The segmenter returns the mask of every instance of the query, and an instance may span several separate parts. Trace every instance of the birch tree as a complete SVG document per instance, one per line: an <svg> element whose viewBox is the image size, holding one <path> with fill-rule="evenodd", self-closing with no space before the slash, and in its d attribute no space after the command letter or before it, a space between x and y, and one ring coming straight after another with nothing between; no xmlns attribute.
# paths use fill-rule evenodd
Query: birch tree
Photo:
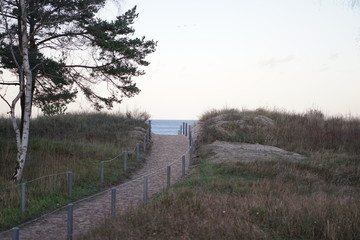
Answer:
<svg viewBox="0 0 360 240"><path fill-rule="evenodd" d="M28 145L30 120L32 104L41 108L45 114L52 114L64 111L67 104L75 100L78 93L82 92L96 110L104 108L112 108L114 103L121 103L123 98L131 97L141 92L131 78L145 74L144 70L139 67L150 64L145 59L147 55L155 51L156 42L152 40L147 40L143 37L134 37L135 29L131 26L138 15L135 7L118 16L112 21L102 19L96 15L105 5L106 0L0 0L0 70L11 72L16 79L2 83L18 88L18 93L12 101L6 99L3 93L0 97L8 104L16 138L18 150L17 165L13 175L14 180L21 179ZM21 117L18 123L15 117L15 107L20 104Z"/></svg>
<svg viewBox="0 0 360 240"><path fill-rule="evenodd" d="M19 180L21 179L26 157L29 139L30 118L31 112L32 102L32 73L30 68L28 47L28 41L27 16L27 10L25 0L20 0L19 3L19 36L21 40L19 44L21 51L20 53L22 57L22 63L17 62L16 58L14 56L14 60L17 66L17 69L19 73L19 83L20 87L19 92L11 104L4 99L6 98L2 97L8 104L10 108L10 111L13 127L16 134L17 152L17 165L14 172L13 177L14 180ZM24 97L24 111L22 127L22 133L21 133L15 117L15 107L20 97ZM13 43L10 35L11 41L10 50L13 56L15 55L13 48ZM7 19L4 18L6 29L9 31Z"/></svg>

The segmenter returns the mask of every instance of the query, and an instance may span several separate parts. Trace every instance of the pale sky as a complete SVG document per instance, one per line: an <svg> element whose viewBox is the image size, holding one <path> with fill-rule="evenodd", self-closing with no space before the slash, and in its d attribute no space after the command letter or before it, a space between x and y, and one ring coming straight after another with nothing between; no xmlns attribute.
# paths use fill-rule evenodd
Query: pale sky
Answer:
<svg viewBox="0 0 360 240"><path fill-rule="evenodd" d="M253 109L262 107L301 112L314 108L321 110L328 115L347 115L360 116L360 8L351 8L346 0L224 0L220 1L210 0L123 0L120 8L110 6L102 13L109 17L137 5L139 16L135 23L136 35L141 36L158 41L157 51L147 58L151 63L145 70L147 74L134 80L142 91L139 95L114 107L114 111L124 111L134 109L147 110L154 119L196 119L205 111L215 108L231 107ZM70 109L90 109L85 99L79 99L78 103L72 105ZM2 102L0 114L5 112L5 106Z"/></svg>

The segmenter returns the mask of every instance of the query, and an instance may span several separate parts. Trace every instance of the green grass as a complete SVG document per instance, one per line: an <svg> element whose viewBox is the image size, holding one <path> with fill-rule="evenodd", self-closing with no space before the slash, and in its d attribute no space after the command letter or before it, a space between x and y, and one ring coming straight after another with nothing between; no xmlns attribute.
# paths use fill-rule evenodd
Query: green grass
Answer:
<svg viewBox="0 0 360 240"><path fill-rule="evenodd" d="M17 225L24 221L28 220L80 198L122 182L137 168L143 163L135 160L135 154L128 154L128 172L123 172L123 156L104 164L105 170L104 184L100 184L99 169L100 162L111 159L125 151L133 152L135 145L142 140L131 134L134 129L147 128L144 117L148 115L139 113L116 114L88 113L75 113L48 117L39 117L32 120L28 154L24 172L22 182L32 181L27 184L27 209L23 214L20 210L20 186L14 187L14 183L10 181L11 175L15 167L16 151L15 138L8 119L0 118L0 230L4 230ZM63 174L39 179L35 181L30 180L45 176L69 171L73 172L73 197L67 197L67 175Z"/></svg>
<svg viewBox="0 0 360 240"><path fill-rule="evenodd" d="M228 114L225 119L252 121L248 116L265 115L276 123L269 132L264 125L253 123L249 133L243 133L242 141L274 143L281 147L300 150L310 158L302 161L286 161L280 160L228 163L213 163L208 160L209 153L201 147L207 143L217 140L228 140L235 141L237 137L223 135L223 132L202 132L198 153L197 169L191 176L177 183L164 193L155 195L152 200L134 211L107 222L102 226L82 238L85 239L235 239L304 239L311 240L340 239L351 240L360 239L360 155L356 147L360 147L357 137L359 120L353 119L336 120L342 123L341 130L332 132L326 126L331 126L333 120L325 118L319 112L313 112L316 116L320 116L318 124L313 125L308 121L309 115L283 113L260 110L249 112L239 111L234 109L207 112L202 120L208 131L211 124L215 124L217 120L213 120L220 114ZM333 135L341 138L331 145L327 138L321 145L315 141L304 142L314 137L325 130L329 132L327 136ZM266 129L267 138L263 138ZM256 136L247 135L251 133Z"/></svg>

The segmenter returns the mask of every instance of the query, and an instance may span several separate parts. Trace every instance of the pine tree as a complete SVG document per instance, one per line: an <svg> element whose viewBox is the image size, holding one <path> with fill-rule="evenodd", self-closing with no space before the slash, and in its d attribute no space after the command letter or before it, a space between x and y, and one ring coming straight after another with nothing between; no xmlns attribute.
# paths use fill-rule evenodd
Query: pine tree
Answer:
<svg viewBox="0 0 360 240"><path fill-rule="evenodd" d="M147 40L143 37L139 38L133 36L135 31L132 25L137 16L136 7L119 16L114 21L109 21L96 17L97 13L104 7L106 0L1 0L0 5L0 71L9 70L17 77L17 81L12 85L18 85L19 93L11 102L2 97L9 105L11 113L15 119L15 105L20 100L21 112L21 120L19 125L13 120L14 131L19 131L18 150L25 133L28 134L28 129L25 125L27 120L26 114L30 114L32 104L41 108L44 113L49 115L64 112L68 103L74 101L79 91L83 93L95 109L112 108L114 103L120 103L124 97L132 97L141 92L131 78L142 75L146 72L138 68L150 64L145 59L147 55L155 51L156 42L152 40ZM14 174L14 178L20 179L21 175L17 169ZM107 92L96 91L101 86L106 86ZM30 112L26 113L28 107Z"/></svg>

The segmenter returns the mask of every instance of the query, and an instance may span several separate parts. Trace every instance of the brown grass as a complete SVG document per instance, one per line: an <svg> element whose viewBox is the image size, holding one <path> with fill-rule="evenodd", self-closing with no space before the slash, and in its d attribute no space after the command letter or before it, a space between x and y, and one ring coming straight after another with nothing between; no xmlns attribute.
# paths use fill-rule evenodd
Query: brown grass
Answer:
<svg viewBox="0 0 360 240"><path fill-rule="evenodd" d="M360 235L360 208L358 188L340 183L335 184L319 176L305 167L283 164L276 162L256 162L256 164L214 164L202 163L199 172L179 184L167 193L155 198L150 204L106 224L91 234L87 235L84 239L314 239L358 239Z"/></svg>
<svg viewBox="0 0 360 240"><path fill-rule="evenodd" d="M334 117L325 117L324 114L317 110L311 110L303 114L258 109L254 111L242 111L235 109L225 109L221 110L213 110L204 114L200 120L203 127L203 131L201 140L206 143L212 142L218 140L238 142L257 143L281 147L287 150L310 154L321 153L345 154L348 156L357 156L360 152L360 120L355 118ZM217 125L219 115L226 123L221 127L228 131L220 131L219 125ZM258 116L267 118L273 121L273 125L257 119ZM234 133L230 136L228 132Z"/></svg>
<svg viewBox="0 0 360 240"><path fill-rule="evenodd" d="M360 144L359 140L360 120L334 117L326 117L318 111L313 111L303 114L273 112L261 109L256 111L239 111L235 109L211 110L200 119L203 129L198 153L199 157L197 171L190 177L178 183L166 193L158 195L148 204L137 210L111 221L83 238L84 239L232 239L268 239L351 240L360 239ZM281 160L229 163L210 163L207 159L209 153L204 151L202 145L217 140L265 143L300 152L309 156L308 160L296 161L287 161ZM275 124L268 124L253 118L260 115L272 119ZM217 129L219 121L223 121L225 131ZM220 114L226 114L220 118Z"/></svg>

